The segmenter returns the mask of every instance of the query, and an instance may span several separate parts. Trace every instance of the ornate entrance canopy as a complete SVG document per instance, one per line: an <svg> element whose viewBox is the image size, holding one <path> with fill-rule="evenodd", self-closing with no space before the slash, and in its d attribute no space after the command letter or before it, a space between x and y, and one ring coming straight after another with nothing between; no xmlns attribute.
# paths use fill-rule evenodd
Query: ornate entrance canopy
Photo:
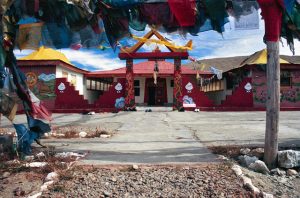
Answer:
<svg viewBox="0 0 300 198"><path fill-rule="evenodd" d="M132 37L138 41L134 46L130 47L125 47L121 48L121 52L119 54L119 58L122 60L126 60L126 74L125 97L125 107L128 109L134 109L135 107L134 87L133 63L133 59L149 59L153 60L170 59L174 59L174 79L173 102L173 109L179 110L183 109L182 94L182 87L181 64L181 59L187 59L189 55L187 50L192 48L192 40L188 41L188 43L184 46L177 46L171 43L154 29L153 29L142 38L133 36ZM168 48L170 52L162 52L159 50L155 50L151 52L137 52L146 42L150 42L163 45ZM158 39L158 40L150 38L155 35Z"/></svg>

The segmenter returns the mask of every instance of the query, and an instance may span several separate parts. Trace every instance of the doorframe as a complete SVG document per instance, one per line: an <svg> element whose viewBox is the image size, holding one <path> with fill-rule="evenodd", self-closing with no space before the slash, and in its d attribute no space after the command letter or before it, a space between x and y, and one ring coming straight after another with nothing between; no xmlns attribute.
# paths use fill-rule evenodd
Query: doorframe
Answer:
<svg viewBox="0 0 300 198"><path fill-rule="evenodd" d="M151 78L146 78L145 83L145 90L144 99L144 103L148 105L149 93L148 88L148 84L154 81L153 77ZM164 104L168 103L167 90L167 84L166 80L167 82L166 78L160 77L158 77L157 80L157 82L162 81L163 81L163 85L165 89L164 88L164 92L163 95L164 93L163 99L164 97Z"/></svg>

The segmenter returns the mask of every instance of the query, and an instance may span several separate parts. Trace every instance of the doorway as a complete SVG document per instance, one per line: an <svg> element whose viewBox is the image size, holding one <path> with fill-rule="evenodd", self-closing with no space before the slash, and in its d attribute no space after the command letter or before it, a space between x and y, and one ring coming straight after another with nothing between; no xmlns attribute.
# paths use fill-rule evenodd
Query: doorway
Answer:
<svg viewBox="0 0 300 198"><path fill-rule="evenodd" d="M150 106L164 106L165 103L167 103L167 96L166 79L164 78L158 78L157 80L157 84L154 84L154 79L152 78L147 78L146 81L146 88L145 99L145 103Z"/></svg>
<svg viewBox="0 0 300 198"><path fill-rule="evenodd" d="M156 92L155 94L156 90L154 86L150 86L152 87L148 87L148 94L149 92L148 97L148 105L155 105L155 98Z"/></svg>

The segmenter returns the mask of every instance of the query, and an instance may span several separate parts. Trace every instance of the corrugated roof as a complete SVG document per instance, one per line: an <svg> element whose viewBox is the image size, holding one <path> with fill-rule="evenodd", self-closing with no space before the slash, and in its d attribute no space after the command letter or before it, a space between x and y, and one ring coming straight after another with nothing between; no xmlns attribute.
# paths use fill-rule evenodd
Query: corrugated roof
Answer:
<svg viewBox="0 0 300 198"><path fill-rule="evenodd" d="M281 58L284 59L293 64L300 64L300 56L293 56L281 55Z"/></svg>
<svg viewBox="0 0 300 198"><path fill-rule="evenodd" d="M196 62L192 62L185 65L186 66L193 69L195 68L199 70L209 71L210 67L212 66L223 71L224 72L235 69L241 67L245 65L260 64L266 64L267 62L267 54L265 49L260 51L259 51L249 56L241 56L231 57L219 58L205 59L199 60ZM300 64L300 56L287 56L281 55L281 61L279 61L283 64L288 63L296 64Z"/></svg>
<svg viewBox="0 0 300 198"><path fill-rule="evenodd" d="M203 71L209 71L210 67L212 66L223 71L224 72L234 69L239 68L241 63L248 57L246 56L238 56L236 57L217 58L209 59L205 59L199 60L196 62L192 62L185 65L186 66L190 68L195 69L193 68Z"/></svg>
<svg viewBox="0 0 300 198"><path fill-rule="evenodd" d="M133 70L134 74L139 75L145 75L149 74L152 75L154 70L155 61L148 61L139 63L133 65ZM116 75L125 76L126 72L126 69L127 68L123 67L118 69L105 71L101 71L91 72L87 74L87 76L92 77L98 77L112 75ZM164 61L158 61L159 74L167 75L171 75L174 74L174 64ZM182 74L196 74L197 71L192 69L185 66L182 66ZM204 71L199 74L211 74L211 73L207 71Z"/></svg>
<svg viewBox="0 0 300 198"><path fill-rule="evenodd" d="M18 60L59 60L68 64L72 65L71 63L63 53L57 51L50 48L46 48L43 46L42 46L36 51L35 51L27 56L21 58Z"/></svg>

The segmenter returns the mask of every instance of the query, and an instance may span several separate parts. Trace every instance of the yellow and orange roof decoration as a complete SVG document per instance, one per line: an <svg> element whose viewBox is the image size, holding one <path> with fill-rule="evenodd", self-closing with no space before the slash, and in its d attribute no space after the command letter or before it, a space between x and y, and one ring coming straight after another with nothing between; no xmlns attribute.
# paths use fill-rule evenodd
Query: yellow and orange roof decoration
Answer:
<svg viewBox="0 0 300 198"><path fill-rule="evenodd" d="M241 63L241 66L246 65L264 64L267 64L267 50L265 49L258 51L251 55L247 58ZM280 59L280 64L288 64L289 62L281 58Z"/></svg>
<svg viewBox="0 0 300 198"><path fill-rule="evenodd" d="M42 46L36 51L35 51L27 56L20 58L19 60L54 60L59 60L68 64L72 65L71 63L66 56L62 53L50 48L47 48L43 46Z"/></svg>

